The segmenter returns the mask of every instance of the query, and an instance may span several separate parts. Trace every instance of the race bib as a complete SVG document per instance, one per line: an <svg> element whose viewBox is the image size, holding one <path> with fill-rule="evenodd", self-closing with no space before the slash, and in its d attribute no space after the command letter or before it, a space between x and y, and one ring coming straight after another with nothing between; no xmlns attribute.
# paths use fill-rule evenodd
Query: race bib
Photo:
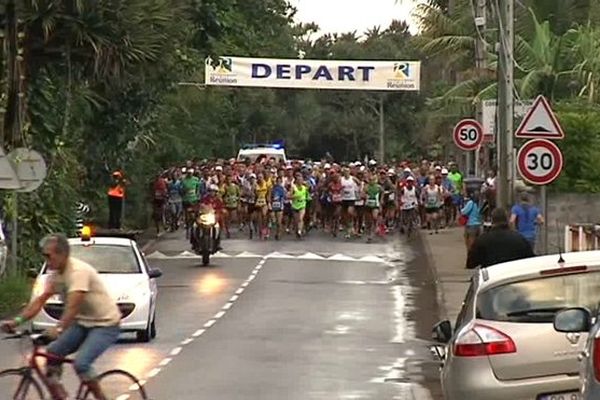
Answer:
<svg viewBox="0 0 600 400"><path fill-rule="evenodd" d="M164 192L160 191L155 191L154 197L155 199L159 199L159 200L164 198L165 196Z"/></svg>
<svg viewBox="0 0 600 400"><path fill-rule="evenodd" d="M378 207L378 203L376 199L368 199L366 204L367 204L368 207Z"/></svg>
<svg viewBox="0 0 600 400"><path fill-rule="evenodd" d="M282 208L282 204L281 201L273 201L272 204L272 208L275 209L280 209Z"/></svg>
<svg viewBox="0 0 600 400"><path fill-rule="evenodd" d="M256 205L261 207L266 205L266 199L261 199L263 198L256 200Z"/></svg>
<svg viewBox="0 0 600 400"><path fill-rule="evenodd" d="M342 200L342 195L338 193L334 193L333 195L332 193L332 201L335 202L341 202Z"/></svg>
<svg viewBox="0 0 600 400"><path fill-rule="evenodd" d="M395 199L395 193L390 193L389 196L389 201L394 201Z"/></svg>

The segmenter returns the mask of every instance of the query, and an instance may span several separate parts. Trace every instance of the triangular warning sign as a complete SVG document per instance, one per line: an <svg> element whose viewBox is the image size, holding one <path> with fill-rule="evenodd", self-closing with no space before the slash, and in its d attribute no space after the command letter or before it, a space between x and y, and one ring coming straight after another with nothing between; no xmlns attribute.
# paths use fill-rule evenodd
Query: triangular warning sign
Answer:
<svg viewBox="0 0 600 400"><path fill-rule="evenodd" d="M548 102L545 98L546 97L539 95L523 119L515 134L516 138L537 138L560 139L564 138L564 133Z"/></svg>

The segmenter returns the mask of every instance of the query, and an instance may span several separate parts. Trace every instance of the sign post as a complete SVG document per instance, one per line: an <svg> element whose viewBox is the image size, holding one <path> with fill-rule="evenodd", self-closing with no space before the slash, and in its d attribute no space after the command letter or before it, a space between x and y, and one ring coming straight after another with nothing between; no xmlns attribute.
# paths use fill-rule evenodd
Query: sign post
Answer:
<svg viewBox="0 0 600 400"><path fill-rule="evenodd" d="M540 192L544 218L548 219L547 212L547 194L545 185L554 181L561 172L563 165L563 158L560 149L552 142L546 139L563 139L565 135L547 99L540 94L534 102L521 122L515 133L515 137L533 139L523 145L519 151L517 164L520 172L525 180L535 185L541 185ZM542 230L543 248L545 254L548 250L547 223Z"/></svg>
<svg viewBox="0 0 600 400"><path fill-rule="evenodd" d="M562 153L556 144L546 139L535 139L527 142L520 148L517 157L517 164L520 175L528 182L535 185L541 185L540 192L544 218L547 218L547 198L546 185L553 182L560 174L564 164ZM542 232L543 251L547 254L548 248L547 226L544 226Z"/></svg>
<svg viewBox="0 0 600 400"><path fill-rule="evenodd" d="M477 120L471 119L462 119L455 127L453 133L453 138L456 145L459 149L466 151L472 151L477 149L480 145L483 139L483 130L481 124Z"/></svg>

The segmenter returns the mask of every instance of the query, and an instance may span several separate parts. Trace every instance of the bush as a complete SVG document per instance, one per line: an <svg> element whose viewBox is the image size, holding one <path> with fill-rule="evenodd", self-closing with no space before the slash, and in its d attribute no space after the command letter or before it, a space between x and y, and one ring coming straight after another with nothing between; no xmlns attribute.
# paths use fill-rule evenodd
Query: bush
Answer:
<svg viewBox="0 0 600 400"><path fill-rule="evenodd" d="M32 285L30 279L20 274L15 275L9 275L0 279L0 318L5 318L18 311L24 303L27 303L30 297Z"/></svg>

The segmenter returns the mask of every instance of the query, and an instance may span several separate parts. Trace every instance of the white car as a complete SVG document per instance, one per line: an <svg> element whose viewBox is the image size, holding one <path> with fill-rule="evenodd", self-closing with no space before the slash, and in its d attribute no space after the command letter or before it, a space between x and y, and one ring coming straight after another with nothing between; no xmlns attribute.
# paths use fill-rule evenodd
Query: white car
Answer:
<svg viewBox="0 0 600 400"><path fill-rule="evenodd" d="M241 162L247 159L254 163L261 156L265 156L269 159L274 158L278 163L282 161L287 162L285 151L282 145L276 144L256 144L252 145L247 145L238 151L237 162Z"/></svg>
<svg viewBox="0 0 600 400"><path fill-rule="evenodd" d="M117 303L122 315L121 328L122 332L135 332L137 337L138 341L147 342L154 338L157 332L156 325L157 284L155 279L162 275L161 270L150 268L135 241L128 238L114 237L93 237L87 240L76 238L69 239L72 256L85 262L97 269L104 281L108 290ZM32 330L43 330L57 323L63 311L64 305L60 297L56 295L49 299L41 311L32 321ZM38 296L43 292L45 281L47 277L47 267L44 263L33 287L32 297Z"/></svg>

